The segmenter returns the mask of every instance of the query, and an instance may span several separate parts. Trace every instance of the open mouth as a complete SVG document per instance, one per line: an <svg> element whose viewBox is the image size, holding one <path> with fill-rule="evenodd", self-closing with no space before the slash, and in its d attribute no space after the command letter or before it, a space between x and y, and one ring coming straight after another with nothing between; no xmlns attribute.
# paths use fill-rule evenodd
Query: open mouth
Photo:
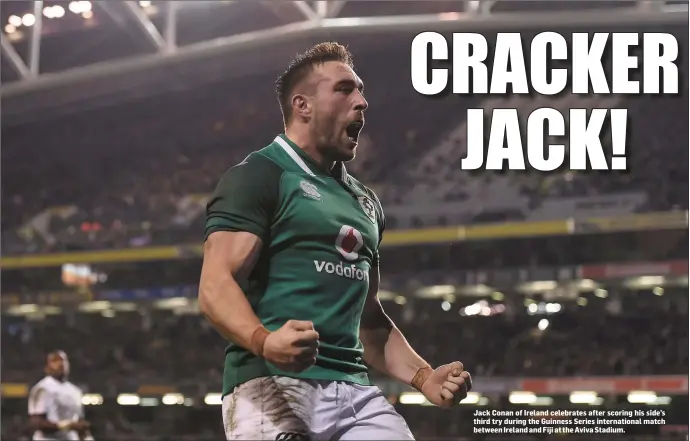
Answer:
<svg viewBox="0 0 690 441"><path fill-rule="evenodd" d="M347 136L351 139L350 140L356 143L358 139L359 134L363 127L363 121L354 121L347 126L346 129Z"/></svg>

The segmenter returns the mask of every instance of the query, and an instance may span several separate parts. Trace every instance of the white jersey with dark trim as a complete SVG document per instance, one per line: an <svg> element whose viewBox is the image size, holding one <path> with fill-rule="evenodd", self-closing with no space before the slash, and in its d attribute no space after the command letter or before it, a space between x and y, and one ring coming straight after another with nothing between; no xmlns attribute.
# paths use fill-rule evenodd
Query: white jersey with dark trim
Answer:
<svg viewBox="0 0 690 441"><path fill-rule="evenodd" d="M29 394L28 410L29 416L36 415L45 415L47 420L56 424L62 421L77 421L83 417L82 392L78 387L67 381L62 382L50 376L46 376L33 387ZM35 441L71 440L78 441L80 437L76 431L65 430L52 433L34 432L33 437Z"/></svg>

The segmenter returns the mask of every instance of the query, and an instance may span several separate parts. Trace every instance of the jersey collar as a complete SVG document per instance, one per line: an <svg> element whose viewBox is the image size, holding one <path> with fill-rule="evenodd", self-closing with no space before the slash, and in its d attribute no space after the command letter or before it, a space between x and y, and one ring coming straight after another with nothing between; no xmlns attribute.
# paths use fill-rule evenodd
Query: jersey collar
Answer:
<svg viewBox="0 0 690 441"><path fill-rule="evenodd" d="M274 140L290 157L304 172L312 176L328 176L335 177L346 183L348 182L348 174L344 165L342 162L337 162L330 174L324 170L310 157L300 148L295 144L284 134L280 134Z"/></svg>

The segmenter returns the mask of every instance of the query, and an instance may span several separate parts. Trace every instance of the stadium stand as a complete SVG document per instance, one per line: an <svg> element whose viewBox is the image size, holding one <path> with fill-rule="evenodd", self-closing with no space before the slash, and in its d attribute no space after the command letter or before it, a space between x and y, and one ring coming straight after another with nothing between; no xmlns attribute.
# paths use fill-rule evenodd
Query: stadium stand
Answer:
<svg viewBox="0 0 690 441"><path fill-rule="evenodd" d="M516 375L528 377L561 377L565 378L606 375L636 376L653 374L684 375L688 365L687 315L678 315L672 311L687 311L687 297L682 289L670 289L661 296L645 291L635 292L617 291L620 303L594 296L588 306L562 304L535 302L529 307L503 309L495 307L504 303L493 301L492 316L471 315L474 304L470 298L459 298L447 312L439 300L416 301L413 306L387 302L386 308L420 352L432 363L444 362L447 353L462 353L464 361L474 369L478 382L483 378L504 378ZM196 315L178 315L168 310L141 310L104 315L100 313L66 313L38 321L6 316L3 321L3 350L15 355L2 360L3 381L9 383L30 383L37 380L39 373L25 367L37 365L42 358L44 348L60 347L68 350L72 358L75 375L88 391L110 400L102 406L112 410L112 399L122 390L137 391L145 384L159 384L159 389L166 390L164 385L175 385L175 390L198 399L219 389L221 379L220 360L223 352L223 342L204 320ZM109 437L114 431L121 435L136 430L126 417L103 410L97 405L91 407L108 418L100 433ZM424 428L434 436L459 436L468 428L443 418L453 418L449 414L436 422L437 426ZM198 430L203 421L186 415L192 425L188 430ZM212 416L206 416L209 430L219 428ZM140 419L156 422L158 417L138 415ZM415 413L401 403L402 412ZM458 311L463 311L464 318L458 320ZM640 330L631 338L631 329ZM115 428L118 423L130 429ZM449 330L454 337L448 342ZM447 431L439 430L450 424Z"/></svg>
<svg viewBox="0 0 690 441"><path fill-rule="evenodd" d="M579 211L593 217L615 213L687 209L688 194L684 187L674 183L687 181L687 149L677 136L688 116L687 88L680 97L559 97L552 99L523 97L428 100L405 85L405 76L388 77L387 71L404 69L408 54L404 47L388 53L384 61L377 54L360 58L371 110L359 158L352 165L353 173L376 190L385 207L390 227L413 227L526 219L545 220L577 216ZM267 144L282 129L271 86L277 71L247 78L228 80L142 101L4 128L3 163L13 165L5 168L3 191L3 248L8 254L158 243L166 236L175 241L194 241L199 231L205 198L222 172L252 151ZM624 107L630 109L630 171L613 173L560 171L555 173L519 172L481 175L460 170L459 162L466 154L465 110L477 106L487 109L515 106L526 115L537 107L571 108ZM621 195L619 204L577 209L585 197ZM156 234L163 230L174 230L176 234Z"/></svg>
<svg viewBox="0 0 690 441"><path fill-rule="evenodd" d="M117 108L7 129L2 162L16 165L6 170L3 204L6 252L59 250L54 247L101 248L129 242L151 243L153 232L166 229L189 230L186 240L193 240L199 230L205 194L212 190L217 177L228 167L240 161L250 151L266 144L280 130L273 97L269 93L244 107L245 98L236 94L232 84L220 84L176 96L169 96L123 109ZM640 123L631 139L631 173L606 174L565 172L547 175L527 172L478 176L459 170L459 160L463 157L465 126L448 120L448 115L462 115L470 103L451 102L442 105L409 95L407 105L418 108L407 115L387 112L370 118L361 158L353 164L354 173L378 191L393 227L524 219L547 220L575 214L562 212L569 207L556 201L571 201L577 198L624 193L631 202L628 211L663 210L687 208L687 190L673 183L686 180L686 171L677 167L687 159L687 149L673 137L687 112L687 96L683 99L630 99L631 121ZM372 108L400 108L395 102L388 104L385 90L380 98L372 91ZM28 162L13 158L39 146L47 151ZM226 106L225 95L243 107L241 114ZM271 77L251 78L251 84L265 84L267 91ZM621 210L621 206L599 209L594 216ZM375 92L378 79L374 76L367 82ZM666 110L678 116L677 120L664 117ZM407 132L391 129L397 125L410 128ZM146 121L146 114L157 116L153 122ZM174 102L191 103L176 109ZM193 127L181 121L194 120ZM463 210L449 211L459 204ZM162 115L155 109L167 109Z"/></svg>
<svg viewBox="0 0 690 441"><path fill-rule="evenodd" d="M473 366L477 376L505 376L519 373L526 376L554 376L683 374L688 364L687 316L669 314L688 307L681 290L671 290L658 300L649 292L618 292L625 304L614 307L613 302L602 300L585 309L578 306L563 308L544 332L536 332L538 323L543 317L524 307L512 314L498 313L491 317L471 316L458 320L457 313L476 302L463 306L461 301L454 302L451 310L443 311L441 301L416 301L412 309L391 302L387 307L411 341L432 364L442 363L448 353L461 352L467 364ZM57 347L72 348L74 342L85 342L73 348L74 368L86 382L94 385L132 381L149 382L158 380L172 382L181 379L190 382L204 383L208 390L218 390L222 367L218 362L224 350L223 341L203 318L195 315L178 316L168 311L153 311L151 315L138 312L118 312L113 318L97 314L78 314L63 316L50 316L39 322L7 318L2 335L5 349L19 355L3 361L3 379L10 382L30 382L37 374L24 369L43 357L43 348ZM630 328L645 329L645 333L632 340L627 333ZM453 341L443 341L450 328ZM174 349L182 347L191 349L181 352Z"/></svg>

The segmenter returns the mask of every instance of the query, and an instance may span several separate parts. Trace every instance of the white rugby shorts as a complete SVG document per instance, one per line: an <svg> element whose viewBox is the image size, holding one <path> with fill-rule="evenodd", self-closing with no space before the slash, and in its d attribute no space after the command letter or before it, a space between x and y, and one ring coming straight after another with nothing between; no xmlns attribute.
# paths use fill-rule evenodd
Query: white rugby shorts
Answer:
<svg viewBox="0 0 690 441"><path fill-rule="evenodd" d="M346 382L305 380L275 376L254 379L240 385L230 394L224 397L222 405L223 423L227 440L323 441L349 441L378 439L385 440L415 441L405 421L386 399L380 389L374 386L364 386Z"/></svg>

